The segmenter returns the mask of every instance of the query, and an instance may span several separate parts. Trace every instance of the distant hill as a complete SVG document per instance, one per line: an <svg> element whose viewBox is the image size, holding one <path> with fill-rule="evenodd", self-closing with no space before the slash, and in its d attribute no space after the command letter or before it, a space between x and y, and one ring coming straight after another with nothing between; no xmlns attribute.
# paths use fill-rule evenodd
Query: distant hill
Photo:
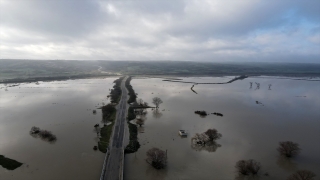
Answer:
<svg viewBox="0 0 320 180"><path fill-rule="evenodd" d="M106 76L118 74L131 75L158 75L181 76L210 76L233 75L258 75L281 76L308 76L313 77L315 76L320 77L320 64L294 63L219 63L201 62L179 61L101 61L103 60L91 61L65 60L10 60L2 59L0 62L0 81L3 82L46 80L90 77L97 76Z"/></svg>

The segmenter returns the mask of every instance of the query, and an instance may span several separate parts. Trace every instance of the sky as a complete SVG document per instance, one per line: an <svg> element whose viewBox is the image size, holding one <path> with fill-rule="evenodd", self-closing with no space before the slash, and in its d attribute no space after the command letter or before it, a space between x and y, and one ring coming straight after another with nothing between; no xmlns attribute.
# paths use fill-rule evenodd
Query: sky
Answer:
<svg viewBox="0 0 320 180"><path fill-rule="evenodd" d="M320 63L320 0L314 0L111 0L0 0L0 59L40 59L91 60L134 60L138 61L171 60L185 61L234 62L250 61L259 62L313 62Z"/></svg>

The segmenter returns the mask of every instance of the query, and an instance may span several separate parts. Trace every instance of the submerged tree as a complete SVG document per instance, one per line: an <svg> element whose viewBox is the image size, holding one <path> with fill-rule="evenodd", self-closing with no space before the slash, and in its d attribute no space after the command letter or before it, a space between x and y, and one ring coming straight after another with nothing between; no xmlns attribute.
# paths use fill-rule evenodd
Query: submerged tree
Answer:
<svg viewBox="0 0 320 180"><path fill-rule="evenodd" d="M167 162L167 156L166 152L157 148L151 148L153 149L149 149L146 154L147 156L147 157L146 161L150 164L155 168L157 169L161 169L165 167Z"/></svg>
<svg viewBox="0 0 320 180"><path fill-rule="evenodd" d="M157 109L158 107L159 109L159 105L164 102L158 97L154 97L153 100L153 104L155 104Z"/></svg>
<svg viewBox="0 0 320 180"><path fill-rule="evenodd" d="M204 145L210 142L214 142L214 141L219 139L223 136L215 129L209 129L205 132L200 134L196 133L194 137L192 139L193 143L199 144L203 144Z"/></svg>
<svg viewBox="0 0 320 180"><path fill-rule="evenodd" d="M191 147L196 150L206 150L209 152L215 152L219 146L220 147L222 146L216 142L215 140L217 140L221 138L223 136L215 129L209 129L205 132L201 133L202 134L196 133L191 139L192 143Z"/></svg>
<svg viewBox="0 0 320 180"><path fill-rule="evenodd" d="M136 100L138 101L136 101L139 106L143 106L144 101L140 98L138 99Z"/></svg>
<svg viewBox="0 0 320 180"><path fill-rule="evenodd" d="M210 141L214 141L221 138L223 136L215 129L208 129L205 133L208 137Z"/></svg>
<svg viewBox="0 0 320 180"><path fill-rule="evenodd" d="M297 171L286 179L289 180L314 180L315 175L316 177L315 173L312 172L308 170L299 170Z"/></svg>
<svg viewBox="0 0 320 180"><path fill-rule="evenodd" d="M280 154L287 157L291 157L295 156L299 154L301 149L299 148L299 144L297 143L295 143L291 141L286 141L284 142L279 142L279 147L277 149Z"/></svg>
<svg viewBox="0 0 320 180"><path fill-rule="evenodd" d="M236 166L235 166L239 174L246 175L252 174L254 175L258 173L261 168L261 167L260 163L252 159L248 160L241 160L236 163Z"/></svg>

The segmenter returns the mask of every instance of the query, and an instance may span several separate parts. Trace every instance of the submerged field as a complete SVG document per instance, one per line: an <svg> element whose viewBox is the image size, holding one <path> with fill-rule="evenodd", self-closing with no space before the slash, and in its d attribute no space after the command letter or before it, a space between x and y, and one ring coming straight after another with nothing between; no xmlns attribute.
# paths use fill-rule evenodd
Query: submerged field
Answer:
<svg viewBox="0 0 320 180"><path fill-rule="evenodd" d="M138 137L141 146L137 153L126 155L124 176L126 180L155 179L178 180L190 180L197 179L201 180L214 179L222 180L239 179L246 179L237 175L235 167L237 161L242 160L254 159L262 164L262 168L258 175L250 179L264 179L283 180L298 169L308 169L320 176L320 146L319 142L320 132L320 99L319 95L320 89L320 81L309 81L285 79L279 79L275 77L250 77L244 80L240 80L227 84L198 84L193 87L194 93L191 89L192 84L165 81L157 78L133 79L131 83L138 97L151 104L153 97L160 97L163 101L158 112L149 108L143 125L138 127L139 133ZM214 147L204 147L192 146L191 137L197 133L201 133L210 128L215 128L222 134L222 138L217 140L218 146ZM146 151L153 147L168 151L168 166L162 170L156 170L146 163ZM279 142L288 140L299 143L302 150L300 155L290 160L281 157L276 150ZM230 81L233 77L199 77L197 78L177 78L181 81L204 83L220 83ZM201 117L193 112L197 110L204 110L209 113L217 112L222 113L223 117L211 114L206 117ZM177 134L180 129L188 131L188 138L182 138ZM255 82L260 83L260 88L257 88ZM250 89L250 82L254 83ZM268 176L263 175L268 172Z"/></svg>
<svg viewBox="0 0 320 180"><path fill-rule="evenodd" d="M102 116L100 109L93 115L93 110L105 104L109 103L108 95L110 90L113 86L113 82L117 77L102 79L90 79L59 81L33 83L11 84L0 84L0 154L23 163L22 166L14 170L9 170L0 166L0 180L40 180L75 179L80 180L99 179L105 154L98 151L94 151L93 147L98 145L98 138L94 126L98 122L101 126ZM28 131L34 126L50 131L57 137L56 141L50 142L35 136L30 135Z"/></svg>
<svg viewBox="0 0 320 180"><path fill-rule="evenodd" d="M319 142L320 132L320 99L319 95L320 83L318 78L290 78L286 79L278 77L251 77L234 81L228 84L222 84L236 77L190 77L168 78L173 81L194 82L186 83L165 81L161 78L151 78L137 77L132 79L131 84L138 96L153 107L152 97L160 97L163 101L158 111L148 109L146 117L138 128L138 140L141 146L136 153L126 155L125 159L124 180L162 179L171 180L216 179L220 180L245 179L237 176L235 165L238 160L254 159L262 164L262 168L258 175L250 179L263 179L282 180L298 169L307 169L315 172L320 178L320 146ZM13 171L0 166L0 179L30 180L83 179L99 179L105 154L93 150L93 146L97 145L99 140L93 126L98 123L102 124L102 115L100 109L93 115L93 110L110 101L107 97L116 77L111 78L87 79L17 84L0 84L0 154L24 164ZM216 128L222 136L214 147L204 147L194 146L191 142L191 138L197 133L202 133L210 128ZM146 151L154 146L168 152L168 166L162 170L155 170L146 161ZM288 140L299 143L302 150L298 156L289 160L280 156L277 151L278 142ZM51 131L57 138L53 143L30 135L29 132L32 126ZM177 134L180 129L188 131L187 138L182 138ZM193 113L198 110L210 113L206 118ZM223 117L210 114L215 112L222 113ZM221 83L219 84L200 84L202 83ZM260 83L259 89L255 83ZM263 175L268 172L268 176Z"/></svg>

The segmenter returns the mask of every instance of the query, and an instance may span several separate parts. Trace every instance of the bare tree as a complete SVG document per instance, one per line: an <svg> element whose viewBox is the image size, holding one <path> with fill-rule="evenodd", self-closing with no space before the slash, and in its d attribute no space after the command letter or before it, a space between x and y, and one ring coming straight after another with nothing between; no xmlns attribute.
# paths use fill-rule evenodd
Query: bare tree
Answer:
<svg viewBox="0 0 320 180"><path fill-rule="evenodd" d="M249 173L249 171L247 167L247 162L245 160L241 160L237 162L235 167L236 167L237 170L239 174L246 175L250 174Z"/></svg>
<svg viewBox="0 0 320 180"><path fill-rule="evenodd" d="M286 141L284 142L279 142L279 147L277 149L281 155L288 157L292 157L297 155L299 154L301 149L299 148L299 144L297 143L295 143L291 141Z"/></svg>
<svg viewBox="0 0 320 180"><path fill-rule="evenodd" d="M167 158L166 152L161 150L157 148L151 148L153 149L149 149L146 153L147 157L146 161L150 164L155 168L157 169L161 169L165 167L166 166Z"/></svg>
<svg viewBox="0 0 320 180"><path fill-rule="evenodd" d="M315 173L312 172L308 170L299 170L297 171L293 174L288 177L287 180L314 180L315 175L316 177Z"/></svg>
<svg viewBox="0 0 320 180"><path fill-rule="evenodd" d="M138 100L137 98L137 101L138 105L142 106L144 102L140 97Z"/></svg>
<svg viewBox="0 0 320 180"><path fill-rule="evenodd" d="M158 97L154 97L153 100L153 104L155 104L157 109L158 107L159 109L159 105L164 102Z"/></svg>
<svg viewBox="0 0 320 180"><path fill-rule="evenodd" d="M208 129L205 133L208 137L210 140L210 141L214 141L221 138L223 136L215 129Z"/></svg>
<svg viewBox="0 0 320 180"><path fill-rule="evenodd" d="M210 142L214 142L216 140L221 138L223 136L215 129L209 129L205 132L200 134L196 133L194 137L191 139L194 144L204 145Z"/></svg>
<svg viewBox="0 0 320 180"><path fill-rule="evenodd" d="M260 163L252 159L248 160L241 160L236 163L236 166L235 166L239 174L245 175L249 175L250 173L254 175L258 173L261 168L261 167Z"/></svg>
<svg viewBox="0 0 320 180"><path fill-rule="evenodd" d="M146 102L144 102L143 105L144 107L148 107L150 105Z"/></svg>
<svg viewBox="0 0 320 180"><path fill-rule="evenodd" d="M261 168L261 167L260 163L252 159L251 159L247 161L247 167L249 171L250 172L254 175L258 173Z"/></svg>
<svg viewBox="0 0 320 180"><path fill-rule="evenodd" d="M38 127L33 126L30 131L31 134L36 134L40 132L40 128Z"/></svg>
<svg viewBox="0 0 320 180"><path fill-rule="evenodd" d="M191 138L191 140L193 144L204 145L211 140L210 139L205 133L198 134L200 133L196 133L194 137Z"/></svg>

